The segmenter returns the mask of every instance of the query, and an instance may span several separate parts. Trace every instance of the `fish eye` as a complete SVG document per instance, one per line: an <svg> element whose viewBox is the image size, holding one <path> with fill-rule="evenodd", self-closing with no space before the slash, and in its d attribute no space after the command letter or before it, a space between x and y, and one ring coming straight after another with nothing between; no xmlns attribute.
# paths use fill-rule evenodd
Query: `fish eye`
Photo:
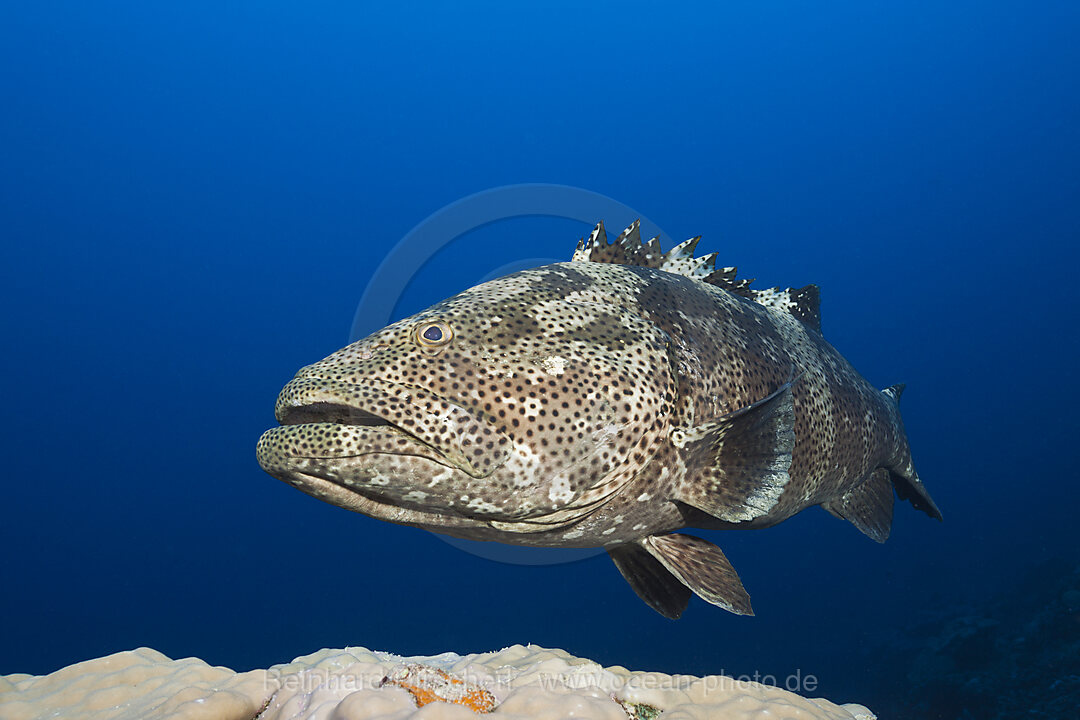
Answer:
<svg viewBox="0 0 1080 720"><path fill-rule="evenodd" d="M453 335L452 329L447 323L440 321L434 321L421 324L417 327L415 335L417 341L422 347L433 348L445 346L452 339Z"/></svg>

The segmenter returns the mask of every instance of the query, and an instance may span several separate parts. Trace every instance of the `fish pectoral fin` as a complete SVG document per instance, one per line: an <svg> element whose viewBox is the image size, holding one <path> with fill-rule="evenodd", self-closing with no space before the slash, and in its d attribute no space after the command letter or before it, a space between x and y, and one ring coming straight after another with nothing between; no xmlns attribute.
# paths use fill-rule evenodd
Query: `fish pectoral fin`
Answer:
<svg viewBox="0 0 1080 720"><path fill-rule="evenodd" d="M640 546L681 583L707 602L739 615L753 615L750 598L733 567L718 547L698 537L675 533L650 536L639 541Z"/></svg>
<svg viewBox="0 0 1080 720"><path fill-rule="evenodd" d="M717 518L730 522L743 522L764 515L774 507L790 478L789 473L795 440L792 379L764 399L683 434L674 442L681 445L688 470L687 479L675 493L675 499Z"/></svg>
<svg viewBox="0 0 1080 720"><path fill-rule="evenodd" d="M606 549L619 571L639 597L652 608L668 619L674 620L679 618L688 605L691 594L690 589L681 582L642 546L636 543L613 546Z"/></svg>
<svg viewBox="0 0 1080 720"><path fill-rule="evenodd" d="M885 468L876 468L860 484L837 499L826 503L822 503L822 507L838 518L847 520L861 532L877 542L882 543L886 541L890 534L894 503L893 486L889 470Z"/></svg>

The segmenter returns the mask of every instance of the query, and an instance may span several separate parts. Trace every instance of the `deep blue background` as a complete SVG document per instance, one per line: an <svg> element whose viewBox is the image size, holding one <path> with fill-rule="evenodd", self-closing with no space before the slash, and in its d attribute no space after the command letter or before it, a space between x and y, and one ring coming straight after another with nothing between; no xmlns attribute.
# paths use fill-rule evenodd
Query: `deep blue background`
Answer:
<svg viewBox="0 0 1080 720"><path fill-rule="evenodd" d="M685 672L814 672L825 695L851 701L865 666L859 649L930 609L977 599L1010 582L1033 559L1076 552L1077 243L1080 238L1079 6L1076 2L742 3L742 7L485 3L69 2L38 0L0 8L0 379L3 383L0 672L47 672L75 661L141 645L237 668L264 667L322 647L355 644L402 653L471 652L530 642L633 668ZM296 369L342 346L371 270L411 227L447 203L479 190L520 181L564 183L604 193L642 211L674 236L693 236L762 285L821 285L825 335L877 386L907 381L904 412L919 471L947 517L942 525L899 505L891 541L880 547L816 509L766 532L715 534L753 595L757 618L737 618L696 600L678 623L665 620L638 601L606 557L548 567L506 565L476 558L418 530L388 525L317 502L263 474L254 460L254 441L271 424L274 396ZM402 299L401 313L414 312L520 257L567 257L587 227L566 221L516 219L465 236L424 269Z"/></svg>

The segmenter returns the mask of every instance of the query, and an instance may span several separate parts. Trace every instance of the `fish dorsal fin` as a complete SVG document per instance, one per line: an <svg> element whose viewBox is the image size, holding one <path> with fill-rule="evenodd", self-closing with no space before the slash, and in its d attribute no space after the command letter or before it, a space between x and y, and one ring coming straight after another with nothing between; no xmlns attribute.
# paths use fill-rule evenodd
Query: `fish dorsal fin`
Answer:
<svg viewBox="0 0 1080 720"><path fill-rule="evenodd" d="M690 431L673 431L672 441L682 452L688 471L687 481L676 490L675 499L717 518L730 522L744 522L765 515L775 506L790 478L789 473L795 441L792 379L765 398Z"/></svg>
<svg viewBox="0 0 1080 720"><path fill-rule="evenodd" d="M628 227L612 242L608 242L605 228L602 221L597 224L588 239L580 239L571 261L584 261L655 268L660 268L663 257L660 248L658 238L654 238L645 243L641 243L640 230L640 221L636 220Z"/></svg>
<svg viewBox="0 0 1080 720"><path fill-rule="evenodd" d="M821 332L820 305L820 291L816 285L812 284L799 288L772 288L765 290L750 290L750 299L764 306L785 311L816 331Z"/></svg>
<svg viewBox="0 0 1080 720"><path fill-rule="evenodd" d="M658 236L642 243L640 232L640 221L636 220L609 244L603 222L598 223L588 238L579 241L572 260L628 265L657 269L700 280L748 298L751 292L749 286L752 280L737 280L735 267L715 268L716 253L696 258L694 252L700 236L685 241L665 253L661 249Z"/></svg>
<svg viewBox="0 0 1080 720"><path fill-rule="evenodd" d="M898 383L883 389L881 392L894 401L898 403L903 392L906 387L906 383Z"/></svg>
<svg viewBox="0 0 1080 720"><path fill-rule="evenodd" d="M764 306L788 312L811 328L820 331L819 290L815 284L796 289L780 289L754 290L749 287L754 279L737 279L737 269L733 267L715 267L717 252L695 258L694 252L701 236L691 238L675 246L666 252L662 252L658 236L644 242L640 238L640 220L636 220L612 242L608 242L606 231L602 221L598 223L588 238L579 240L571 261L583 261L653 268L702 281L754 301Z"/></svg>

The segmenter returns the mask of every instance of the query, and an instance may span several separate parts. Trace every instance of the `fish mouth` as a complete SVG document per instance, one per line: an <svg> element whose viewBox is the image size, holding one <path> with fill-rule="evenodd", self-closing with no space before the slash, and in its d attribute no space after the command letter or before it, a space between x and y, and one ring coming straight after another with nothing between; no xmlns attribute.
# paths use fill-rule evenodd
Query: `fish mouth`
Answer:
<svg viewBox="0 0 1080 720"><path fill-rule="evenodd" d="M274 453L279 464L283 457L301 460L354 458L366 455L407 455L427 459L444 466L460 470L475 478L487 477L510 458L512 444L490 419L423 389L365 377L363 385L306 375L302 372L280 392L274 413L282 427L268 430L260 440L260 464L272 474L277 474L263 463L263 457Z"/></svg>
<svg viewBox="0 0 1080 720"><path fill-rule="evenodd" d="M278 419L281 426L325 423L345 425L395 428L389 421L366 410L332 402L316 402L306 406L294 406L282 407Z"/></svg>

